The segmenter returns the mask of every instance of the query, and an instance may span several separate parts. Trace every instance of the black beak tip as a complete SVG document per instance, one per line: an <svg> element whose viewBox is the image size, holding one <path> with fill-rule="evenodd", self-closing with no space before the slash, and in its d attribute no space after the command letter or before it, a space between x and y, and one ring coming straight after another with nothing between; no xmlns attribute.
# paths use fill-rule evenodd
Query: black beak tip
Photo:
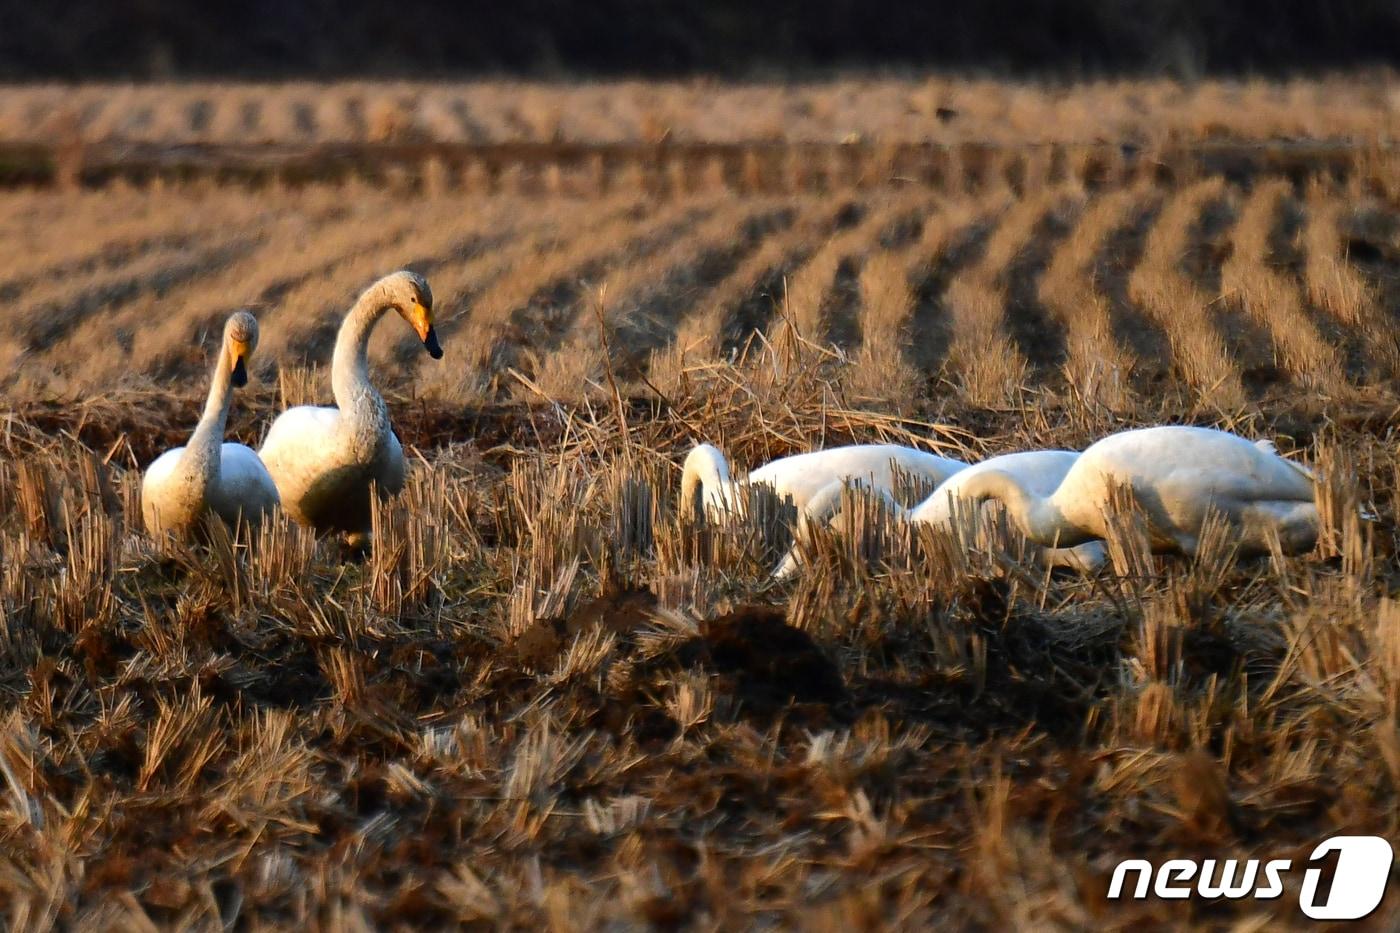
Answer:
<svg viewBox="0 0 1400 933"><path fill-rule="evenodd" d="M439 343L434 329L430 328L423 340L423 345L431 357L436 360L442 359L444 353Z"/></svg>
<svg viewBox="0 0 1400 933"><path fill-rule="evenodd" d="M238 359L235 363L231 376L231 382L236 387L245 387L248 381L248 375L243 359Z"/></svg>

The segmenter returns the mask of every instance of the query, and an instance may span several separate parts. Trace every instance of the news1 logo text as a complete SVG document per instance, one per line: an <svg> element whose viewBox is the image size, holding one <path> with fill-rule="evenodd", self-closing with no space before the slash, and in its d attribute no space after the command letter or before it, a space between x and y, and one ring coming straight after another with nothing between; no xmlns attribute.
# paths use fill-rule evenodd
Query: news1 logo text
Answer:
<svg viewBox="0 0 1400 933"><path fill-rule="evenodd" d="M1144 859L1128 859L1116 865L1107 896L1109 900L1146 898L1151 894L1163 899L1214 898L1270 900L1280 897L1285 891L1284 879L1295 870L1291 859L1202 860L1170 859L1156 866ZM1306 917L1318 920L1354 920L1366 917L1377 908L1385 892L1394 855L1389 841L1375 836L1335 836L1314 847L1307 862L1298 868L1303 874L1298 906ZM1332 862L1332 853L1337 853L1329 884L1323 883Z"/></svg>

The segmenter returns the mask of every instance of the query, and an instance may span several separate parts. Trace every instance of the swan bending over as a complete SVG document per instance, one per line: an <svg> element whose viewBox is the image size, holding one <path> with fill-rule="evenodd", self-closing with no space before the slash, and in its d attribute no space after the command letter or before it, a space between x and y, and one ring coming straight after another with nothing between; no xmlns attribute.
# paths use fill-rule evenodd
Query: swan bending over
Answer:
<svg viewBox="0 0 1400 933"><path fill-rule="evenodd" d="M1313 478L1306 469L1279 456L1268 442L1254 443L1225 431L1189 426L1164 426L1120 432L1096 442L1077 459L1056 489L1047 496L1008 471L988 469L972 477L963 485L962 496L973 502L998 499L1029 540L1044 546L1074 546L1105 535L1113 485L1128 488L1147 519L1153 549L1194 555L1208 515L1218 513L1233 527L1242 553L1267 552L1270 536L1276 533L1285 553L1305 552L1314 545L1319 527Z"/></svg>
<svg viewBox="0 0 1400 933"><path fill-rule="evenodd" d="M427 282L414 272L398 271L379 280L363 292L340 325L331 366L335 407L298 406L283 412L271 426L260 453L277 485L283 507L294 520L323 532L344 532L355 546L367 543L371 524L371 485L385 498L398 493L405 483L405 465L401 444L391 428L387 405L369 380L367 352L371 332L382 316L392 309L414 328L429 355L438 360L443 354L433 327L433 298Z"/></svg>
<svg viewBox="0 0 1400 933"><path fill-rule="evenodd" d="M866 490L881 496L893 515L906 521L948 528L952 523L954 502L965 499L964 490L972 479L990 471L998 471L1012 476L1030 492L1042 496L1053 493L1081 455L1074 451L1047 450L1022 452L1000 455L970 466L946 479L922 502L910 509L903 508L882 490ZM1096 570L1107 560L1104 545L1099 541L1089 541L1074 547L1044 547L1039 559L1048 567L1064 567L1090 573ZM828 523L841 508L844 483L837 481L814 496L803 513L802 520L807 527ZM773 574L775 578L782 579L792 575L800 564L800 546L795 543Z"/></svg>
<svg viewBox="0 0 1400 933"><path fill-rule="evenodd" d="M779 458L750 473L747 483L767 485L781 498L791 497L797 509L802 512L813 497L831 483L846 480L863 480L880 489L891 490L896 482L896 471L937 484L968 466L960 461L893 444L845 446ZM714 518L729 511L739 502L739 482L731 479L726 459L719 449L709 444L699 444L691 451L684 464L681 491L682 516L694 518L702 502L706 516Z"/></svg>
<svg viewBox="0 0 1400 933"><path fill-rule="evenodd" d="M209 393L202 416L187 445L167 451L150 464L143 477L141 489L142 517L148 532L156 536L168 532L183 536L196 531L209 511L233 527L241 519L254 524L279 504L277 487L256 452L243 444L222 442L233 388L247 384L247 365L258 343L258 325L252 314L242 310L230 316L225 324L220 351L213 371Z"/></svg>

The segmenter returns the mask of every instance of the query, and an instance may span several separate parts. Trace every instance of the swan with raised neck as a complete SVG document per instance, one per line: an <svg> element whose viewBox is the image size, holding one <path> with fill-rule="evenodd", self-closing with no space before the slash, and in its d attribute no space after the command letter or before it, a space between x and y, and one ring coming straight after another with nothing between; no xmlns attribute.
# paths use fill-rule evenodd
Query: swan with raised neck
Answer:
<svg viewBox="0 0 1400 933"><path fill-rule="evenodd" d="M234 387L246 385L248 366L258 342L257 320L245 310L229 316L223 331L220 350L212 370L209 392L201 417L187 445L166 452L149 466L143 477L141 492L143 522L150 533L158 535L168 532L184 536L195 532L210 511L231 525L242 519L254 524L279 503L275 484L255 452L244 445L223 442Z"/></svg>
<svg viewBox="0 0 1400 933"><path fill-rule="evenodd" d="M334 347L331 378L336 407L299 406L285 411L272 425L261 451L280 493L285 510L295 520L323 532L343 532L358 541L367 541L371 520L370 489L377 488L381 497L395 494L403 488L405 467L401 446L392 428L387 405L369 377L368 344L376 324L392 309L410 325L434 360L444 356L434 329L433 296L425 278L410 271L398 271L378 280L361 294L342 322Z"/></svg>

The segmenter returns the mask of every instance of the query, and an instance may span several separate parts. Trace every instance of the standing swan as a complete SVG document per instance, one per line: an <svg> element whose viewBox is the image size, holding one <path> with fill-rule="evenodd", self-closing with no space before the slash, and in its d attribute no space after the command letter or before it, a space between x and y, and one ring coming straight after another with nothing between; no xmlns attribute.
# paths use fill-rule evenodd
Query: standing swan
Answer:
<svg viewBox="0 0 1400 933"><path fill-rule="evenodd" d="M336 407L297 406L282 413L271 426L260 453L277 485L283 507L294 520L323 532L344 532L353 546L368 542L371 523L371 485L383 496L397 495L405 483L405 465L401 445L391 428L387 406L368 378L367 347L373 328L386 311L393 309L413 327L434 360L444 356L433 327L433 298L427 282L414 272L400 271L384 277L365 290L345 318L338 334L332 362L332 383Z"/></svg>
<svg viewBox="0 0 1400 933"><path fill-rule="evenodd" d="M1219 513L1234 528L1243 553L1267 551L1270 534L1276 533L1286 553L1308 551L1316 541L1318 520L1313 480L1305 469L1277 455L1269 442L1254 443L1224 431L1189 426L1165 426L1119 432L1095 443L1081 455L1052 494L1038 492L1009 472L988 469L966 482L961 494L970 501L1000 500L1027 538L1045 546L1073 546L1107 534L1107 514L1113 485L1128 487L1147 518L1154 551L1175 551L1194 556L1203 526L1211 512Z"/></svg>
<svg viewBox="0 0 1400 933"><path fill-rule="evenodd" d="M1031 493L1042 496L1053 493L1081 455L1074 451L1047 450L1020 452L1000 455L967 467L942 482L928 498L907 511L882 491L867 490L882 496L894 516L913 523L921 523L947 528L952 524L954 502L966 500L965 490L974 478L994 470L1011 476ZM1047 566L1069 568L1092 573L1105 562L1106 556L1103 544L1098 541L1090 541L1075 547L1045 547L1039 559ZM841 506L844 483L839 481L830 485L810 501L801 519L805 525L823 524L833 518ZM786 578L795 572L800 562L799 545L795 544L774 573L775 578Z"/></svg>
<svg viewBox="0 0 1400 933"><path fill-rule="evenodd" d="M232 527L242 518L254 524L278 505L278 490L258 455L246 445L222 442L233 388L247 384L247 365L258 343L258 325L252 314L242 310L228 317L203 414L187 445L167 451L150 464L142 480L141 497L144 525L150 534L159 535L168 532L183 536L197 530L205 514L211 511Z"/></svg>
<svg viewBox="0 0 1400 933"><path fill-rule="evenodd" d="M748 483L769 485L779 497L791 497L800 513L814 496L835 481L854 479L865 480L878 489L892 489L896 481L895 470L937 484L967 466L963 462L892 444L852 445L779 458L747 475ZM701 502L707 515L714 516L728 512L737 501L737 482L731 479L724 454L711 444L700 444L691 451L684 464L681 492L681 511L683 516L694 518Z"/></svg>

